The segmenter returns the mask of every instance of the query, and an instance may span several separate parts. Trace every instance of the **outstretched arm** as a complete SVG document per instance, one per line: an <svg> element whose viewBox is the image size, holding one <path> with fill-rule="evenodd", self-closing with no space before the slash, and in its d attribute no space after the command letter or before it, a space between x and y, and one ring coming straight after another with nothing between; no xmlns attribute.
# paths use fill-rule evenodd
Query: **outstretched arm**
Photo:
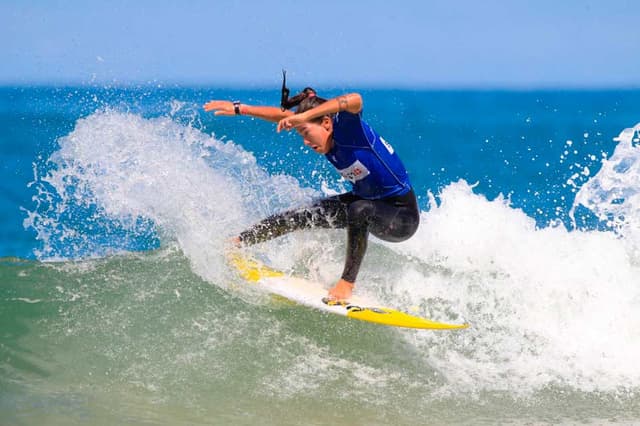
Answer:
<svg viewBox="0 0 640 426"><path fill-rule="evenodd" d="M278 123L277 132L281 131L282 129L289 130L306 122L329 114L333 114L341 111L345 111L356 114L360 112L363 106L362 97L357 93L350 93L352 94L342 95L327 101L311 109L299 114L293 114L282 118Z"/></svg>
<svg viewBox="0 0 640 426"><path fill-rule="evenodd" d="M246 115L272 122L277 122L293 114L293 112L288 110L282 111L282 108L267 106L255 106L243 104L240 104L239 109L241 115ZM206 112L215 111L214 115L219 116L217 115L229 116L236 115L234 106L232 102L228 101L212 100L204 105L204 109Z"/></svg>

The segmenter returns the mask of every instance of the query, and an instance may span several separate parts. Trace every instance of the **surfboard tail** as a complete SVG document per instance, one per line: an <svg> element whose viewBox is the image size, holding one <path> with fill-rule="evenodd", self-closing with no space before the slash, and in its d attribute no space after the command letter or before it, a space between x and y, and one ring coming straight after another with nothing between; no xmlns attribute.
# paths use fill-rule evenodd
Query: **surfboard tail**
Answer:
<svg viewBox="0 0 640 426"><path fill-rule="evenodd" d="M231 251L226 254L228 262L232 264L243 278L248 281L257 282L263 278L276 277L280 277L285 275L284 272L276 270L265 265L261 262L250 257L244 256L238 251Z"/></svg>

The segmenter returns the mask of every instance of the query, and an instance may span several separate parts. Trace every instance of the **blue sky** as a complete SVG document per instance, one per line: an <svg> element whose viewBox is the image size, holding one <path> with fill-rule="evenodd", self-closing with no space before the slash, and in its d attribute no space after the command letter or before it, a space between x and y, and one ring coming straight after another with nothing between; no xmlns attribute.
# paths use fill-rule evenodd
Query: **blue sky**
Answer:
<svg viewBox="0 0 640 426"><path fill-rule="evenodd" d="M303 84L409 87L640 87L640 1L628 0L575 1L549 0L458 0L395 0L328 0L322 1L286 0L128 1L0 0L0 84L110 84L147 83L158 84L252 86L279 84L281 68L286 68L293 79Z"/></svg>

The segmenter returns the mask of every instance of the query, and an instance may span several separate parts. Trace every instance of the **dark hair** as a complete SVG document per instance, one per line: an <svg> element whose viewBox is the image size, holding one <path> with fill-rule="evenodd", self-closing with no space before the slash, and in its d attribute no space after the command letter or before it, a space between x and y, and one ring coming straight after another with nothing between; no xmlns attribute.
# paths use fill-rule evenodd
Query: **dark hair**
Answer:
<svg viewBox="0 0 640 426"><path fill-rule="evenodd" d="M327 101L326 99L319 97L314 89L308 86L296 95L290 98L289 95L290 91L286 86L286 73L283 69L283 79L281 97L281 108L284 110L296 107L296 114L302 113L315 107ZM318 122L322 121L322 117L320 117L311 121Z"/></svg>
<svg viewBox="0 0 640 426"><path fill-rule="evenodd" d="M307 86L303 91L291 98L287 98L286 102L283 102L283 106L287 109L290 109L297 106L295 113L297 114L302 113L315 107L327 101L325 99L317 96L315 90ZM314 122L321 122L324 117L319 117L310 121Z"/></svg>
<svg viewBox="0 0 640 426"><path fill-rule="evenodd" d="M296 95L290 98L288 97L283 97L281 105L283 109L291 109L294 107L298 106L296 113L300 113L312 108L326 101L325 99L318 97L316 92L312 87L307 87Z"/></svg>

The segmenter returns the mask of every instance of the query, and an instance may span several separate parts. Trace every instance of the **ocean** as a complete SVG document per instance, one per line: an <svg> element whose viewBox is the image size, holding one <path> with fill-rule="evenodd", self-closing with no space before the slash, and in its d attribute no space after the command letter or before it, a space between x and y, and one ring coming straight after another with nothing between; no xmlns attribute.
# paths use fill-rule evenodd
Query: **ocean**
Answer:
<svg viewBox="0 0 640 426"><path fill-rule="evenodd" d="M237 99L251 104L278 105L280 88L86 87L0 87L0 423L4 425L138 424L325 425L640 424L640 94L640 90L400 90L315 87L323 97L357 90L364 98L364 118L393 145L409 171L421 207L421 223L415 237L394 245L372 238L355 290L392 306L446 322L469 321L471 328L458 331L403 330L350 320L272 299L244 282L224 261L225 241L262 217L349 189L323 157L304 147L296 133L275 133L275 125L247 117L216 117L201 110L208 99ZM345 230L307 230L250 249L276 267L332 286L341 273L345 247Z"/></svg>

